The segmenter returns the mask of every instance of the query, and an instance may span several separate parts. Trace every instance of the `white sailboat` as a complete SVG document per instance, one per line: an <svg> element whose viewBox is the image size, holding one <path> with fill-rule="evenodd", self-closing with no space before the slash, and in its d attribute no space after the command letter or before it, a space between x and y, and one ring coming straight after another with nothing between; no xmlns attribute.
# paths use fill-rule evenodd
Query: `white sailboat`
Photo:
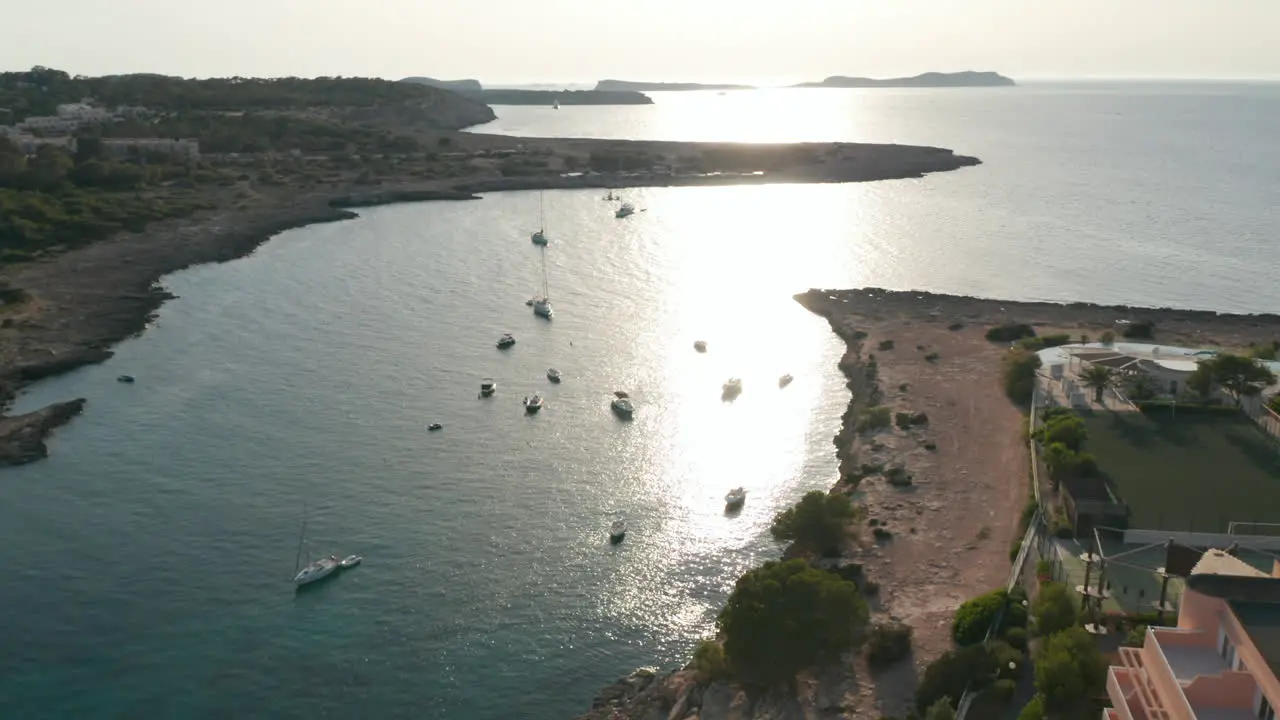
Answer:
<svg viewBox="0 0 1280 720"><path fill-rule="evenodd" d="M303 568L302 564L304 548L306 541L307 510L304 502L304 516L300 532L300 536L295 564L296 573L294 579L295 585L299 587L323 579L331 574L340 567L340 561L333 555L313 562L309 562L309 549L307 553L308 562Z"/></svg>
<svg viewBox="0 0 1280 720"><path fill-rule="evenodd" d="M547 319L551 319L553 315L553 310L549 296L546 263L546 250L544 248L541 254L543 283L542 295L533 299L532 305L534 314Z"/></svg>
<svg viewBox="0 0 1280 720"><path fill-rule="evenodd" d="M540 191L539 196L540 222L539 229L531 234L531 242L537 245L544 247L549 244L549 240L545 232L544 194Z"/></svg>

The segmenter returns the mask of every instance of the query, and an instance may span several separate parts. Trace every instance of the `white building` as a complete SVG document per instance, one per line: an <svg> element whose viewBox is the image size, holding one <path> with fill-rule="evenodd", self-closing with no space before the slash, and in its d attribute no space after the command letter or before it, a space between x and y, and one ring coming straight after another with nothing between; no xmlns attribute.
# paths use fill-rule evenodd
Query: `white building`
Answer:
<svg viewBox="0 0 1280 720"><path fill-rule="evenodd" d="M17 127L27 132L41 132L57 134L71 132L78 126L78 122L55 116L32 116L17 124Z"/></svg>
<svg viewBox="0 0 1280 720"><path fill-rule="evenodd" d="M59 118L76 123L78 125L106 122L112 118L111 113L104 109L92 106L86 103L75 103L58 105L56 111Z"/></svg>

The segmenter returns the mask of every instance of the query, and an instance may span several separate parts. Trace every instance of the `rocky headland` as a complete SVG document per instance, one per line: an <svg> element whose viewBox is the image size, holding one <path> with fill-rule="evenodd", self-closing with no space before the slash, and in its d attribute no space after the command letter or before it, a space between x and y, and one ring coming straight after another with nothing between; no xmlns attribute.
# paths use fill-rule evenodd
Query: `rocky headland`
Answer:
<svg viewBox="0 0 1280 720"><path fill-rule="evenodd" d="M776 145L525 138L427 130L424 136L442 150L426 160L410 156L382 161L375 176L366 164L338 170L330 181L292 181L278 173L267 182L256 182L246 174L240 182L203 189L200 196L207 208L186 217L157 221L138 232L126 232L76 249L45 253L32 261L0 265L0 282L20 293L25 300L0 306L0 408L28 382L110 358L112 345L144 329L155 310L171 295L157 283L164 275L196 264L227 261L249 254L261 243L286 229L356 217L349 208L400 202L474 200L482 193L510 190L781 183L850 182L917 177L979 164L979 160L941 148L841 143ZM423 167L433 168L444 177L422 179ZM5 424L0 443L18 426ZM297 162L300 172L311 172L313 164ZM46 435L55 424L33 426ZM25 462L42 456L21 454Z"/></svg>
<svg viewBox="0 0 1280 720"><path fill-rule="evenodd" d="M1014 302L933 293L866 288L846 290L810 290L795 297L805 308L825 318L847 347L839 364L851 396L834 442L840 468L830 492L860 495L875 526L887 529L885 539L851 541L839 558L820 561L823 566L856 566L878 585L872 611L914 628L911 657L874 673L856 651L845 655L838 663L800 673L793 688L762 693L725 681L700 682L693 662L676 670L641 669L607 686L577 720L792 720L872 719L906 716L924 667L951 646L949 619L963 600L1003 584L1009 572L1008 551L1019 531L1015 518L1026 501L1026 451L1020 436L1024 417L1002 394L998 377L1000 360L1008 344L986 342L985 329L1007 322L1026 322L1042 333L1099 334L1149 320L1160 342L1235 348L1280 337L1280 315L1249 315L1080 303ZM884 405L923 421L920 425L870 432L857 428L864 409ZM782 556L794 556L795 548L787 547Z"/></svg>
<svg viewBox="0 0 1280 720"><path fill-rule="evenodd" d="M995 72L964 71L952 73L929 72L910 77L879 79L862 77L830 76L819 82L802 83L794 86L804 88L822 87L831 88L891 88L895 87L934 88L961 87L999 87L1017 85L1012 79Z"/></svg>
<svg viewBox="0 0 1280 720"><path fill-rule="evenodd" d="M419 76L404 78L399 82L423 85L451 91L488 105L541 105L550 106L556 103L567 106L584 105L637 105L652 104L653 100L642 93L631 89L597 88L593 90L555 90L500 88L485 88L479 81L470 79L447 81Z"/></svg>

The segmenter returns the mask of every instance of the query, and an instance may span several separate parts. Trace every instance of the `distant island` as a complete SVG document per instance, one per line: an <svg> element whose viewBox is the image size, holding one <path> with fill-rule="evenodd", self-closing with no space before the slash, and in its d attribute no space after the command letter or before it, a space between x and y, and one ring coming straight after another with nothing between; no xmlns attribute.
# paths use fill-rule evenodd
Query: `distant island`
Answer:
<svg viewBox="0 0 1280 720"><path fill-rule="evenodd" d="M792 87L811 88L815 87L838 88L914 87L996 87L1017 85L1012 79L994 72L963 71L954 73L929 72L910 77L879 79L861 77L831 76L821 81L798 84Z"/></svg>
<svg viewBox="0 0 1280 720"><path fill-rule="evenodd" d="M594 91L635 91L639 92L656 91L687 91L710 90L754 89L753 86L736 84L675 83L659 82L640 82L606 79L597 82Z"/></svg>
<svg viewBox="0 0 1280 720"><path fill-rule="evenodd" d="M422 76L403 78L402 83L419 84L452 91L489 105L543 105L550 106L557 103L561 105L636 105L653 104L652 99L640 92L624 90L576 90L485 89L479 81L473 79L443 80Z"/></svg>

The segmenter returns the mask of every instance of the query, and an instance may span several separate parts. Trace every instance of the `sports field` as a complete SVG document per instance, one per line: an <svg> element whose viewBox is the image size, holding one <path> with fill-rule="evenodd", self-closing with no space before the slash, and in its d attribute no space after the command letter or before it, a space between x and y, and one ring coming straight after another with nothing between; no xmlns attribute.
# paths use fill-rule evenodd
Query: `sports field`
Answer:
<svg viewBox="0 0 1280 720"><path fill-rule="evenodd" d="M1099 467L1110 479L1121 498L1130 508L1129 528L1225 533L1229 522L1280 523L1280 448L1241 413L1224 410L1180 409L1175 412L1166 407L1144 413L1098 411L1081 413L1089 434L1084 449L1096 457ZM1268 528L1256 534L1275 534L1275 528Z"/></svg>

